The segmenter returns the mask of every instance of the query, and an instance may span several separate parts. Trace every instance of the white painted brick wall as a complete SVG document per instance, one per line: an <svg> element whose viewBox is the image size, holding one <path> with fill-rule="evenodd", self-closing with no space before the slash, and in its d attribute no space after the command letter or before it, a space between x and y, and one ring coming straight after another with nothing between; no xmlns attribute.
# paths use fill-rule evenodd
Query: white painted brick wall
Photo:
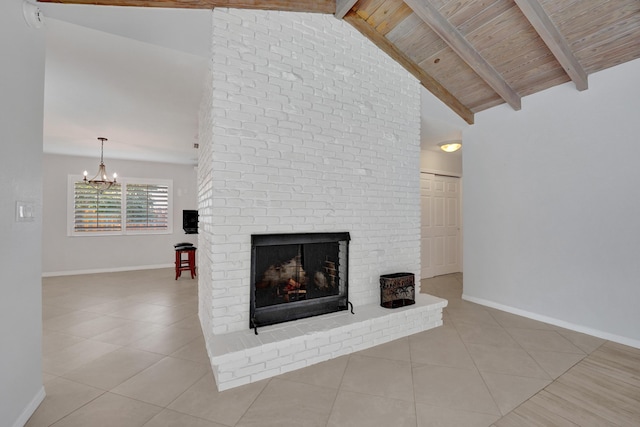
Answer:
<svg viewBox="0 0 640 427"><path fill-rule="evenodd" d="M222 258L214 256L212 239L213 233L213 211L212 207L213 201L213 144L211 144L213 130L211 126L212 121L211 96L213 89L213 77L211 67L204 86L204 92L199 113L199 138L197 179L198 187L198 196L199 230L198 237L197 266L199 305L199 317L205 337L211 338L213 329L212 302L213 298L212 275L212 264L227 259L225 254Z"/></svg>
<svg viewBox="0 0 640 427"><path fill-rule="evenodd" d="M261 233L318 232L350 231L349 297L356 307L379 302L379 275L403 271L413 272L419 285L420 258L419 153L419 82L346 23L326 15L242 10L216 8L213 12L213 44L211 86L204 95L206 110L201 116L199 171L201 228L199 256L201 309L206 337L248 329L249 318L250 235Z"/></svg>
<svg viewBox="0 0 640 427"><path fill-rule="evenodd" d="M257 381L375 346L442 325L442 310L447 304L446 300L423 294L418 294L415 305L393 310L385 309L376 304L363 306L354 314L344 312L261 328L260 335L254 335L252 331L246 330L215 336L208 342L213 371L217 386L220 391ZM277 341L264 343L271 340L277 336Z"/></svg>

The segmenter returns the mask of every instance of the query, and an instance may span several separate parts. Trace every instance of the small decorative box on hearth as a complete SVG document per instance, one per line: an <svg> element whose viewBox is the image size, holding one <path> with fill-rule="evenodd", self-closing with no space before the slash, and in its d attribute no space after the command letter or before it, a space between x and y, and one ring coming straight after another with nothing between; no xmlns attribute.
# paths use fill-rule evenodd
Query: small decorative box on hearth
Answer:
<svg viewBox="0 0 640 427"><path fill-rule="evenodd" d="M410 273L393 273L395 274L380 275L380 284L381 306L387 308L396 308L411 305L415 303L415 291L414 274Z"/></svg>

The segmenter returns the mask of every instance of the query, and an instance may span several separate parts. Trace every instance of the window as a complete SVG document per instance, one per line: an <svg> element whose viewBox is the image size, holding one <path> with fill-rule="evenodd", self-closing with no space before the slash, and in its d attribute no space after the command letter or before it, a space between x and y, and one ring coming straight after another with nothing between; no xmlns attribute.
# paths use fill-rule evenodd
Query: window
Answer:
<svg viewBox="0 0 640 427"><path fill-rule="evenodd" d="M168 226L168 211L169 197L168 193L169 189L168 185L150 184L126 184L126 226L127 230L167 230Z"/></svg>
<svg viewBox="0 0 640 427"><path fill-rule="evenodd" d="M122 189L120 184L113 185L110 189L100 192L90 186L82 181L74 182L74 232L79 233L110 232L117 231L121 231L122 225Z"/></svg>
<svg viewBox="0 0 640 427"><path fill-rule="evenodd" d="M172 193L172 181L128 178L122 179L108 190L100 192L83 182L81 176L69 176L69 214L68 234L73 236L90 235L157 234L167 234L173 232L171 199Z"/></svg>

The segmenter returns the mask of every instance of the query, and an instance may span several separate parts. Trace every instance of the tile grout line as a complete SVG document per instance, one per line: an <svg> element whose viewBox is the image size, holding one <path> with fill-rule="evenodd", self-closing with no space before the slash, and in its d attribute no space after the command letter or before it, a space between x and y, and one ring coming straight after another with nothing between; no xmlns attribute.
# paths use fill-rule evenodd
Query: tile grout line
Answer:
<svg viewBox="0 0 640 427"><path fill-rule="evenodd" d="M488 385L478 366L477 365L476 361L471 354L468 347L466 342L463 340L457 327L455 321L452 320L453 326L468 355L472 362L485 387L492 399L500 415L499 416L498 420L504 416L496 399ZM489 415L494 415L493 413ZM497 420L493 421L496 422Z"/></svg>
<svg viewBox="0 0 640 427"><path fill-rule="evenodd" d="M329 415L325 424L325 427L328 427L336 403L341 390L345 375L349 365L350 360L351 362L351 356L355 353L351 353L345 356L347 356L347 362L340 378L340 381L336 390L336 393L331 406L329 413Z"/></svg>

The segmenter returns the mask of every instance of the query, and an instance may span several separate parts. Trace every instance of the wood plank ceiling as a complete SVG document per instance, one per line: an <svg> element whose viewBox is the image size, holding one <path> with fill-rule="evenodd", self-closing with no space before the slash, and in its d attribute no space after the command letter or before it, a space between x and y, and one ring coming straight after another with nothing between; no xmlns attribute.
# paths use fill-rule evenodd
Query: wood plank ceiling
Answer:
<svg viewBox="0 0 640 427"><path fill-rule="evenodd" d="M202 8L226 7L325 13L331 13L349 23L409 71L430 91L469 123L473 123L475 113L506 102L514 109L521 109L521 97L573 80L577 90L586 90L590 74L640 57L640 0L336 0L131 0L38 0L42 2L53 2L152 7Z"/></svg>

